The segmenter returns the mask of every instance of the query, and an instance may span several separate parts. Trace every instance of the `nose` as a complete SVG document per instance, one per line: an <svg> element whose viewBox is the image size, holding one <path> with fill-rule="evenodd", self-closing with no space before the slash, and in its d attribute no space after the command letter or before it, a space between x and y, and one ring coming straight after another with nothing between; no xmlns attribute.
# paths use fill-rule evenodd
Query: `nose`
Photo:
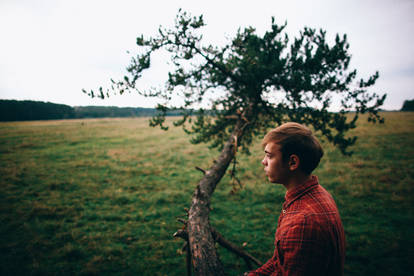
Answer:
<svg viewBox="0 0 414 276"><path fill-rule="evenodd" d="M261 161L262 165L266 166L266 158L265 158Z"/></svg>

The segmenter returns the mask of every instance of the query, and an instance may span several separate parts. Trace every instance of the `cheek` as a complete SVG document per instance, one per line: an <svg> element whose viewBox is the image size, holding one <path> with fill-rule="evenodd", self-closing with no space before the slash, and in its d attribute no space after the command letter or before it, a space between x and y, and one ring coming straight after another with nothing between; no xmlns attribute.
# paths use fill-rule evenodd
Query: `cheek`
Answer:
<svg viewBox="0 0 414 276"><path fill-rule="evenodd" d="M270 170L274 173L278 173L280 171L280 167L281 168L279 163L275 160L273 162L269 163Z"/></svg>
<svg viewBox="0 0 414 276"><path fill-rule="evenodd" d="M271 161L267 163L268 171L272 173L274 173L275 169L274 162L271 162Z"/></svg>

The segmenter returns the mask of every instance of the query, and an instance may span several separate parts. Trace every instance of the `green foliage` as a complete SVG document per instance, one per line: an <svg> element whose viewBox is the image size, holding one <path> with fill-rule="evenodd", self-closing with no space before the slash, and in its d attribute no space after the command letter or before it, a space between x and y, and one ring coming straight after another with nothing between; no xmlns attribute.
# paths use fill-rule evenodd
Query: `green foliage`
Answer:
<svg viewBox="0 0 414 276"><path fill-rule="evenodd" d="M143 95L162 98L166 103L159 105L160 114L152 120L152 125L160 125L164 130L165 112L169 109L183 109L184 119L175 125L183 125L185 131L193 135L192 143L211 143L211 146L221 148L234 128L236 120L241 118L248 122L240 145L246 152L254 137L285 121L294 121L312 126L344 153L348 153L347 148L356 142L356 137L346 137L346 133L354 127L359 114L369 113L368 119L374 122L383 120L378 114L378 109L383 103L386 97L369 92L368 88L374 85L379 75L377 72L366 80L357 80L357 71L348 69L351 56L348 52L349 46L346 35L341 36L337 35L333 44L326 41L326 32L305 27L292 42L284 31L286 24L279 26L273 17L269 30L262 35L257 34L253 27L239 29L235 37L222 47L203 43L201 30L205 25L202 15L195 18L180 10L176 18L174 27L170 29L160 27L157 35L147 39L142 36L137 38L137 45L141 52L133 58L127 69L129 73L123 80L113 83L112 89L120 91L135 90L137 81L141 78L143 71L151 67L151 57L156 51L163 50L169 52L175 69L168 73L168 79L165 90L137 91ZM206 105L207 98L211 98L212 116L206 115L203 109L198 107ZM338 114L329 112L333 99L341 102ZM184 99L183 106L175 106L172 100L175 96ZM185 124L192 114L198 115L195 124ZM351 119L347 115L350 111L354 112Z"/></svg>
<svg viewBox="0 0 414 276"><path fill-rule="evenodd" d="M195 183L203 175L193 167L207 168L213 161L217 153L201 145L189 145L187 135L179 128L171 128L167 133L147 126L147 119L97 119L0 123L0 275L185 275L185 255L179 255L182 239L173 239L172 235L181 225L175 218L185 216L185 209L191 201ZM387 121L386 125L367 124L365 115L356 122L357 126L350 134L360 137L355 144L353 157L345 157L330 143L323 143L325 155L315 173L324 187L333 195L340 211L347 237L347 251L345 275L413 275L414 221L414 112L394 113L382 113ZM259 139L254 139L251 148L252 155L239 155L239 177L245 188L232 195L231 177L227 173L212 198L211 224L225 237L239 246L245 243L246 251L263 261L272 256L275 228L285 193L284 187L267 182L260 163L263 152ZM243 260L219 247L220 257L229 275L239 275L247 269ZM173 118L166 118L166 126L172 126Z"/></svg>

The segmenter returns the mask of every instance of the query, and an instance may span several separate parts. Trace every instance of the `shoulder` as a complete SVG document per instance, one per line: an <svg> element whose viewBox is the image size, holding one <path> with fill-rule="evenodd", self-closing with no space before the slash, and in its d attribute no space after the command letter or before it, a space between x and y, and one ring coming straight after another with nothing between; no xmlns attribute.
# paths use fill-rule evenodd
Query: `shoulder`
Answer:
<svg viewBox="0 0 414 276"><path fill-rule="evenodd" d="M298 201L293 208L289 208L284 215L281 225L281 234L284 235L301 235L300 236L318 240L325 239L338 217L338 211L330 206L324 206L324 203L304 200L306 201Z"/></svg>
<svg viewBox="0 0 414 276"><path fill-rule="evenodd" d="M330 193L318 184L315 188L305 194L299 199L295 203L293 207L298 211L306 216L325 215L331 213L338 213L338 210L334 200Z"/></svg>
<svg viewBox="0 0 414 276"><path fill-rule="evenodd" d="M311 240L316 240L323 236L324 229L323 224L320 220L314 218L311 213L299 211L293 211L291 212L286 212L278 228L277 235L279 239L284 240L304 240L302 239Z"/></svg>
<svg viewBox="0 0 414 276"><path fill-rule="evenodd" d="M321 214L311 212L306 210L295 212L291 213L287 212L283 222L286 232L299 231L303 234L306 233L310 234L315 232L319 232L323 230L325 225L324 221L318 218Z"/></svg>
<svg viewBox="0 0 414 276"><path fill-rule="evenodd" d="M276 235L276 245L285 255L288 252L303 252L314 252L311 254L320 256L322 252L328 252L329 242L329 236L323 226L324 225L309 215L301 213L287 215L280 230Z"/></svg>

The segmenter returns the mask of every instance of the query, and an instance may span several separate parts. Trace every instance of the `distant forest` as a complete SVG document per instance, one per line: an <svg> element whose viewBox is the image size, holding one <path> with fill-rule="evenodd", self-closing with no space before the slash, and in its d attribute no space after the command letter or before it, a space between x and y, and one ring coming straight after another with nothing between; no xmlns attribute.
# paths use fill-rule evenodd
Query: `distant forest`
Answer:
<svg viewBox="0 0 414 276"><path fill-rule="evenodd" d="M100 106L77 106L73 107L66 105L47 102L35 101L0 100L0 121L16 121L39 120L71 119L82 118L99 118L122 117L147 117L155 115L158 111L154 108L130 107ZM414 111L414 100L406 100L403 105L400 111ZM175 116L179 115L179 111L169 111L166 116Z"/></svg>
<svg viewBox="0 0 414 276"><path fill-rule="evenodd" d="M57 104L48 102L32 101L0 100L0 121L15 121L38 120L72 119L79 118L94 118L117 117L140 117L153 116L157 111L153 108L143 108L139 107L135 108L131 107L99 106L81 106L73 107L62 104ZM179 115L178 111L170 112L166 115L170 116Z"/></svg>
<svg viewBox="0 0 414 276"><path fill-rule="evenodd" d="M414 99L412 100L408 100L404 101L403 106L401 110L402 111L414 111Z"/></svg>

